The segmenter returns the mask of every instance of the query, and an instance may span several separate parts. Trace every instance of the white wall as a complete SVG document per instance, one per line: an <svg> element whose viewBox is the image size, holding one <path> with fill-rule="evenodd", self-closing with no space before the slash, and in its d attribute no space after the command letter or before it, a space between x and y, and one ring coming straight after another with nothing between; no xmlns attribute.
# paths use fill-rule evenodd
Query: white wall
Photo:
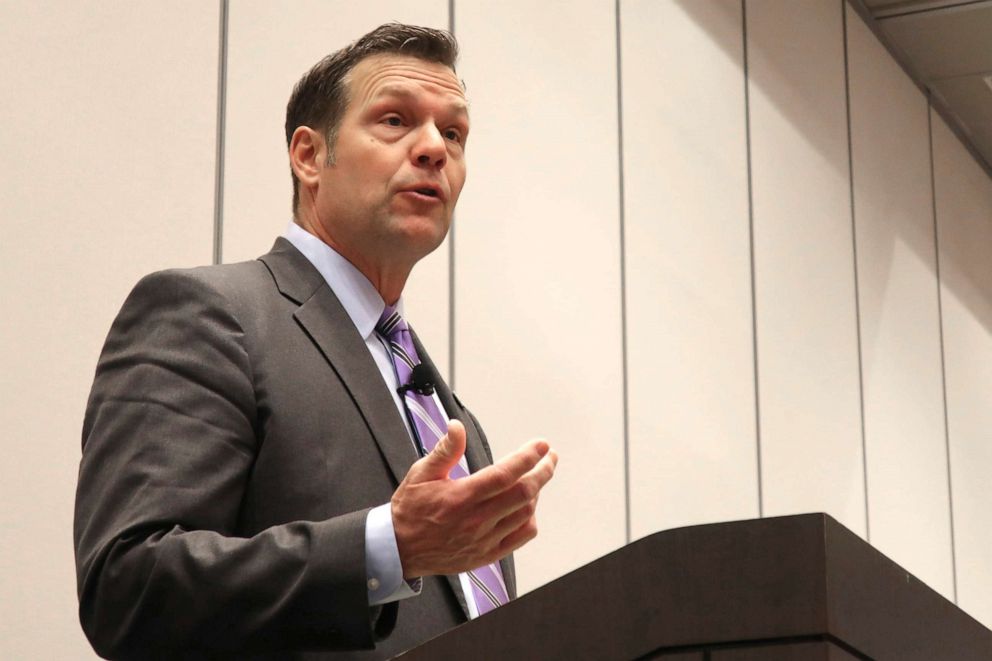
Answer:
<svg viewBox="0 0 992 661"><path fill-rule="evenodd" d="M861 339L869 529L872 543L949 599L954 599L949 498L935 242L927 100L890 57L855 13L847 13L850 77L851 131Z"/></svg>
<svg viewBox="0 0 992 661"><path fill-rule="evenodd" d="M659 2L646 0L621 4L625 241L631 534L636 538L661 529L707 521L752 518L759 514L750 260L743 30L741 2ZM720 194L713 195L713 181L720 181Z"/></svg>
<svg viewBox="0 0 992 661"><path fill-rule="evenodd" d="M217 4L189 0L167 4L149 1L121 3L69 0L54 3L8 2L0 3L0 64L5 91L0 96L0 219L0 293L5 309L0 328L0 420L5 433L0 473L0 656L7 659L60 659L93 658L78 623L72 547L72 513L83 413L98 355L111 320L137 278L151 270L209 262L212 250L219 12Z"/></svg>
<svg viewBox="0 0 992 661"><path fill-rule="evenodd" d="M952 511L954 522L958 604L988 626L992 626L992 524L989 513L992 502L992 414L988 395L992 390L992 223L992 181L976 164L940 118L931 113L933 144L934 190L938 233L941 304L943 325Z"/></svg>
<svg viewBox="0 0 992 661"><path fill-rule="evenodd" d="M776 0L753 0L746 4L755 290L755 298L762 490L765 514L785 514L816 510L825 510L853 531L866 534L860 402L859 367L846 115L842 3L809 0L781 3Z"/></svg>
<svg viewBox="0 0 992 661"><path fill-rule="evenodd" d="M992 481L992 420L987 395L992 387L992 182L842 0L646 0L477 3L409 0L371 3L231 0L226 24L227 56L222 252L227 262L264 252L289 219L291 193L281 125L291 84L318 58L387 19L454 28L464 48L459 73L467 82L473 117L469 176L450 241L422 265L408 292L409 315L461 397L481 416L498 455L539 433L548 437L563 455L558 475L541 500L541 536L518 557L521 588L530 590L636 537L673 526L812 510L826 511L986 624L992 626ZM0 513L0 656L7 658L92 658L77 622L70 525L82 412L101 342L122 299L141 274L160 268L210 262L213 253L221 2L6 1L0 4L0 63L7 92L2 96L0 289L7 311L0 332L0 412L6 433Z"/></svg>
<svg viewBox="0 0 992 661"><path fill-rule="evenodd" d="M612 5L592 0L535 3L525 0L489 4L486 11L456 10L455 31L465 46L460 74L466 78L472 109L473 129L468 149L469 179L459 210L455 238L455 388L485 423L495 454L507 454L533 435L546 436L563 456L554 487L541 495L542 534L518 555L520 588L529 590L624 544L624 511L618 166L615 50L612 38L603 39L604 27L614 24ZM519 48L507 48L507 34L514 34Z"/></svg>

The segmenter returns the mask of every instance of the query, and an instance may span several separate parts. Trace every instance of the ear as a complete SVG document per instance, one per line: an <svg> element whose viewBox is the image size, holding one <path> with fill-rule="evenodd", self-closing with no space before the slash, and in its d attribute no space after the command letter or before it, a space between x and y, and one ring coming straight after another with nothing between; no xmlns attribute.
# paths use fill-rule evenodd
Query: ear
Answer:
<svg viewBox="0 0 992 661"><path fill-rule="evenodd" d="M320 173L327 159L325 140L322 134L306 126L300 126L294 132L290 141L289 150L290 165L303 187L313 187L317 185Z"/></svg>

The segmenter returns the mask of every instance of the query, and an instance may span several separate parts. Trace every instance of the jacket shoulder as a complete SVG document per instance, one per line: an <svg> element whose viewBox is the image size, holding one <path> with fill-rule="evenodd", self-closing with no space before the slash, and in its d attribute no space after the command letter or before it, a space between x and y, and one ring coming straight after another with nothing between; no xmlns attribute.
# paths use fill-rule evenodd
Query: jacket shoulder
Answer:
<svg viewBox="0 0 992 661"><path fill-rule="evenodd" d="M213 290L219 293L233 293L237 290L272 282L272 276L263 263L257 260L228 264L210 265L187 268L174 268L153 272L141 278L134 289L159 289L166 291L172 289Z"/></svg>

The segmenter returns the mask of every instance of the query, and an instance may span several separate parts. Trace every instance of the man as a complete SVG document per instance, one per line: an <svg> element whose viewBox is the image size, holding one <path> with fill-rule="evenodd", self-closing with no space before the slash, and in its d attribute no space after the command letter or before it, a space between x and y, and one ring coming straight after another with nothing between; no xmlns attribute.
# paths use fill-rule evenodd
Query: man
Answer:
<svg viewBox="0 0 992 661"><path fill-rule="evenodd" d="M458 45L444 32L390 23L318 63L298 84L288 105L286 131L294 183L294 221L268 254L253 262L153 274L140 281L126 301L108 336L87 408L76 506L75 537L81 622L96 651L111 658L385 658L512 599L515 581L510 553L537 534L534 514L539 491L552 476L558 458L545 441L533 441L494 465L479 425L446 386L401 316L400 294L414 264L443 242L465 177L465 145L470 125L463 89L453 69Z"/></svg>

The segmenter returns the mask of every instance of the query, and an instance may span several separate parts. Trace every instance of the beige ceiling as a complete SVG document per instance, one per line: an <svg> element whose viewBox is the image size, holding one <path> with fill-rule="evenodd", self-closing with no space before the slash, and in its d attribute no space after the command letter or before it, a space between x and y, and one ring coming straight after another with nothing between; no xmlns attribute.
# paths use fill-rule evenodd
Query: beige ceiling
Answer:
<svg viewBox="0 0 992 661"><path fill-rule="evenodd" d="M896 58L917 82L931 92L934 103L952 123L956 123L959 135L968 142L992 175L992 154L992 0L850 0L860 12L875 23L876 31Z"/></svg>

